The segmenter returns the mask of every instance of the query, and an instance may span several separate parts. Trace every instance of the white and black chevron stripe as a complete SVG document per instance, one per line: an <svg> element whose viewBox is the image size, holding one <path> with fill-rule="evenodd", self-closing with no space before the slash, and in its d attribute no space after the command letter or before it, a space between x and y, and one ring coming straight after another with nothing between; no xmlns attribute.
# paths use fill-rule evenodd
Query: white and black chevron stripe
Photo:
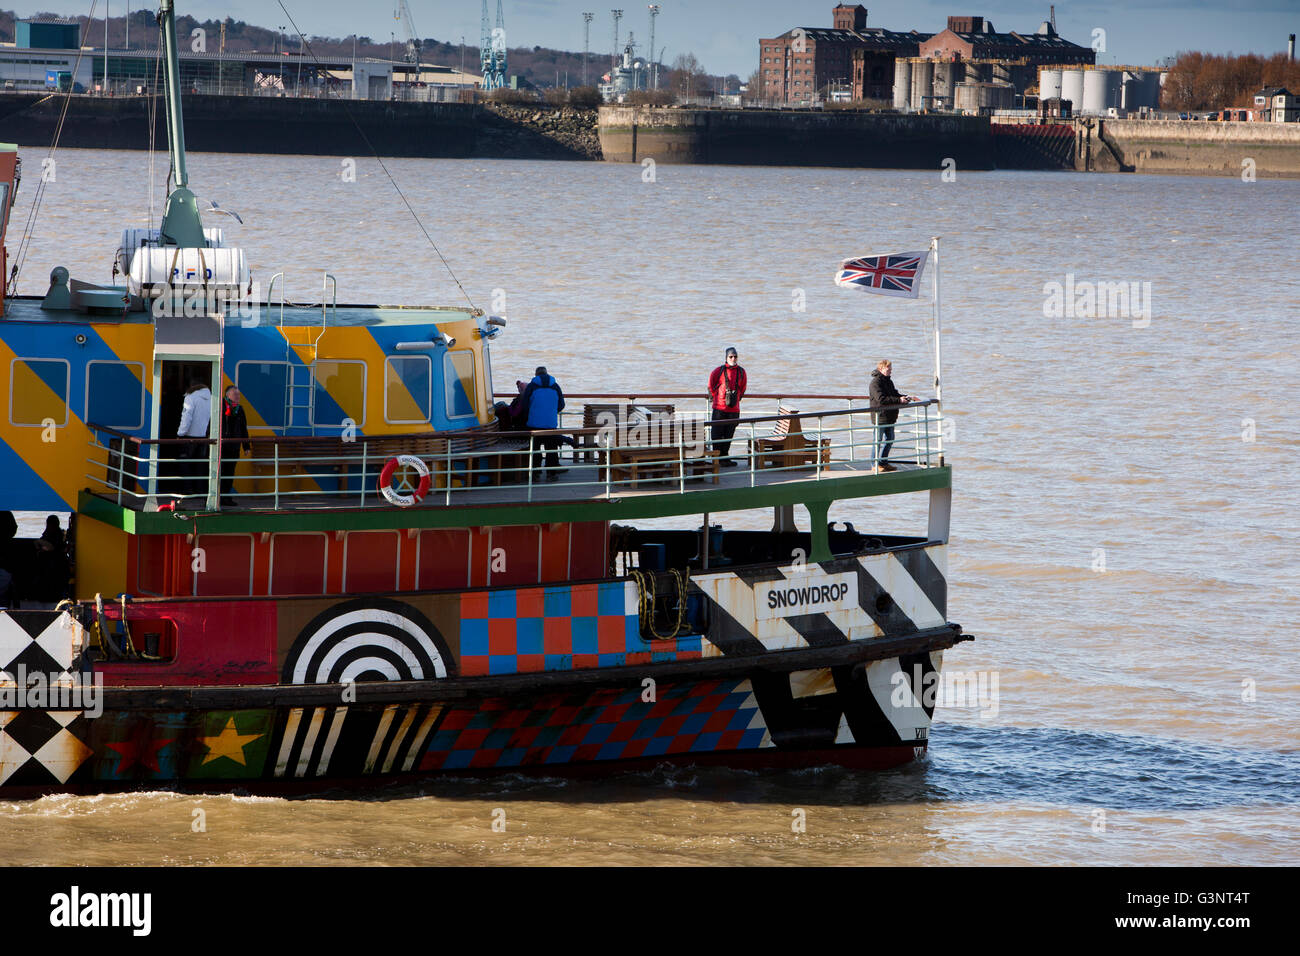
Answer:
<svg viewBox="0 0 1300 956"><path fill-rule="evenodd" d="M348 712L348 706L335 707L291 708L286 716L274 771L276 777L318 777L326 775Z"/></svg>
<svg viewBox="0 0 1300 956"><path fill-rule="evenodd" d="M946 547L932 545L805 566L731 571L693 577L691 586L709 602L709 630L702 644L703 656L752 656L783 649L831 646L883 636L903 636L946 624ZM753 681L755 695L775 746L800 749L844 745L871 746L926 745L935 697L924 693L928 678L936 684L942 651L905 655L863 665L830 667L784 674L755 674ZM851 573L856 584L856 603L829 611L761 619L756 603L768 584L790 581L794 588L811 581L841 580ZM919 675L923 686L913 686Z"/></svg>
<svg viewBox="0 0 1300 956"><path fill-rule="evenodd" d="M422 705L390 705L384 708L362 768L364 774L384 774L410 771L432 732L443 707L438 704Z"/></svg>
<svg viewBox="0 0 1300 956"><path fill-rule="evenodd" d="M946 624L946 548L942 544L924 547L829 561L807 566L758 569L701 574L691 580L692 590L703 595L710 605L710 628L702 652L704 657L760 654L766 651L832 645L886 635L899 636ZM801 614L761 620L757 612L759 585L790 580L794 585L852 572L856 579L857 606L819 613Z"/></svg>
<svg viewBox="0 0 1300 956"><path fill-rule="evenodd" d="M356 776L410 771L431 735L444 708L441 704L391 704L381 710L345 706L289 709L280 729L280 745L274 769L274 776L297 778L333 776Z"/></svg>

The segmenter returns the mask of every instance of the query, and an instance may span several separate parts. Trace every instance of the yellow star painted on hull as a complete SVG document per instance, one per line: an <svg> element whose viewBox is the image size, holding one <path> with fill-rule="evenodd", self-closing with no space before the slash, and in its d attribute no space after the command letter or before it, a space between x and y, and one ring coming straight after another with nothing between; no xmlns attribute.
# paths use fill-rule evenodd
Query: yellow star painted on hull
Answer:
<svg viewBox="0 0 1300 956"><path fill-rule="evenodd" d="M219 736L212 737L201 737L202 742L210 751L203 757L202 766L221 757L225 757L245 766L246 762L243 747L264 735L262 734L238 734L234 718L231 716Z"/></svg>

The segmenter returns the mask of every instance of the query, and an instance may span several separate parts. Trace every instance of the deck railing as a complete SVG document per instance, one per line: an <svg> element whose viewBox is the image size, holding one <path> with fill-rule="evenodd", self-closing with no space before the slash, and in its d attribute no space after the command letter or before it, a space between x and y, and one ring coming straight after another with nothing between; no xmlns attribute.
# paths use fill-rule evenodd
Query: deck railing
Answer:
<svg viewBox="0 0 1300 956"><path fill-rule="evenodd" d="M572 394L558 429L510 431L483 429L391 435L255 435L231 493L241 509L389 507L379 488L380 473L395 455L412 455L422 462L430 480L421 506L522 501L605 498L630 492L683 493L727 480L729 488L792 480L819 480L876 470L893 428L888 464L894 468L924 468L942 464L942 422L934 400L889 407L899 415L893 426L879 422L867 399L853 396L746 396L747 411L762 399L788 411L747 416L730 423L711 422L706 402L695 395ZM94 423L87 472L90 489L132 510L178 507L215 511L228 510L220 493L221 451L214 440L143 439ZM728 456L735 464L724 466L713 428L722 424L735 424ZM393 489L400 494L416 491L419 472L401 466ZM805 412L793 408L808 401L844 403L841 409ZM547 468L546 446L558 441L558 469ZM673 412L655 414L671 401ZM677 408L683 399L698 407Z"/></svg>

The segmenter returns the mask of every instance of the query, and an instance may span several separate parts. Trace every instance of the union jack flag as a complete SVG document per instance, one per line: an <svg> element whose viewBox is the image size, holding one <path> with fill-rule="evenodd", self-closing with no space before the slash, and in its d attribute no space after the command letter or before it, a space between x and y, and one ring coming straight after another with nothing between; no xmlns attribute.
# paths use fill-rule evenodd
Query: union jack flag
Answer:
<svg viewBox="0 0 1300 956"><path fill-rule="evenodd" d="M917 298L920 281L928 256L928 251L889 255L867 256L844 261L835 279L837 285L847 288L854 288L873 293L900 297Z"/></svg>

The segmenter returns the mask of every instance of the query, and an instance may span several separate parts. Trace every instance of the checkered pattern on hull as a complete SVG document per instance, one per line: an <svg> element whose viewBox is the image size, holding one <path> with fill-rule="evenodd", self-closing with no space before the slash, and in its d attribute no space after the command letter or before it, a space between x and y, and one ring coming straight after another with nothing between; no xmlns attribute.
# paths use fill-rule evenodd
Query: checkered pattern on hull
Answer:
<svg viewBox="0 0 1300 956"><path fill-rule="evenodd" d="M19 786L42 786L66 783L93 752L85 743L88 738L88 723L81 711L25 710L0 711L0 785ZM81 650L81 629L67 613L16 610L0 612L0 683L14 689L18 675L42 674L47 682L71 683L73 676L71 669Z"/></svg>
<svg viewBox="0 0 1300 956"><path fill-rule="evenodd" d="M648 643L641 638L636 588L632 582L618 581L462 594L460 631L461 673L467 677L571 670L699 659L701 648L700 636Z"/></svg>
<svg viewBox="0 0 1300 956"><path fill-rule="evenodd" d="M657 686L655 701L643 701L641 688L546 696L522 707L502 699L487 700L475 708L456 707L448 711L419 765L420 771L534 766L753 749L772 746L748 680L714 680Z"/></svg>

